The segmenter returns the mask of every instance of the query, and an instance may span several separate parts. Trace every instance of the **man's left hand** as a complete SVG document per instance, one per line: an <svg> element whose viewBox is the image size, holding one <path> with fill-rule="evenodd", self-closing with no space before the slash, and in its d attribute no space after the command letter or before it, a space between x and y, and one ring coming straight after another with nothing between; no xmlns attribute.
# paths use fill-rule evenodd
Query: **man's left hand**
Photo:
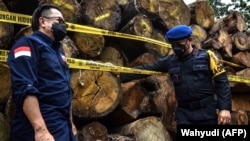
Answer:
<svg viewBox="0 0 250 141"><path fill-rule="evenodd" d="M221 125L225 125L231 123L231 114L229 110L221 110L220 112L219 110L218 117L218 124Z"/></svg>

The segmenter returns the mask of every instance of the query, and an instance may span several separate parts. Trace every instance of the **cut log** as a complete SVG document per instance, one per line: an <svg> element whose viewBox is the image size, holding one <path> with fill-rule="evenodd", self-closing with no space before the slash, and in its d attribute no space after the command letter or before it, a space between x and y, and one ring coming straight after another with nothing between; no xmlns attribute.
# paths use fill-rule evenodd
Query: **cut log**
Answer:
<svg viewBox="0 0 250 141"><path fill-rule="evenodd" d="M10 23L8 23L0 22L0 49L7 49L9 44L10 43L12 38L14 34L14 25ZM0 2L0 9L4 11L9 11L6 6L3 2L2 0ZM13 19L14 17L7 15L1 14L0 17L0 19Z"/></svg>
<svg viewBox="0 0 250 141"><path fill-rule="evenodd" d="M201 42L202 42L207 39L207 33L205 29L200 26L196 24L192 24L191 26L192 30L192 36L197 36Z"/></svg>
<svg viewBox="0 0 250 141"><path fill-rule="evenodd" d="M146 118L138 119L138 120L129 124L122 126L119 133L126 136L127 135L132 136L134 137L136 141L172 141L172 138L168 132L164 127L160 119L156 117L148 117Z"/></svg>
<svg viewBox="0 0 250 141"><path fill-rule="evenodd" d="M20 37L25 36L31 35L33 32L31 26L26 26L22 28L15 34L14 39L14 40L18 40Z"/></svg>
<svg viewBox="0 0 250 141"><path fill-rule="evenodd" d="M158 0L132 0L134 1L133 3L135 4L135 8L136 8L139 14L143 14L148 16L150 20L151 19L155 19L158 15L159 10L158 12L159 3Z"/></svg>
<svg viewBox="0 0 250 141"><path fill-rule="evenodd" d="M247 30L247 28L248 28L245 20L241 12L237 11L234 11L232 12L226 16L223 20L224 23L226 23L225 26L226 24L227 31L229 34L234 33L238 31L242 32Z"/></svg>
<svg viewBox="0 0 250 141"><path fill-rule="evenodd" d="M238 111L233 111L231 114L231 125L248 125L249 123L248 124L249 118L246 111L244 110L236 110Z"/></svg>
<svg viewBox="0 0 250 141"><path fill-rule="evenodd" d="M106 46L100 55L100 60L103 62L109 62L115 65L120 66L127 66L128 64L128 60L125 55L121 50L119 47L110 45L111 46Z"/></svg>
<svg viewBox="0 0 250 141"><path fill-rule="evenodd" d="M211 5L206 1L196 1L188 5L191 15L190 24L196 24L205 29L209 29L214 25L214 21L215 17L214 11Z"/></svg>
<svg viewBox="0 0 250 141"><path fill-rule="evenodd" d="M218 19L212 27L209 32L210 35L216 33L214 32L218 32L218 30L223 30L227 32L229 34L233 34L239 31L242 32L247 30L247 26L245 21L241 13L237 11L235 11L222 18Z"/></svg>
<svg viewBox="0 0 250 141"><path fill-rule="evenodd" d="M130 112L128 112L123 109L122 108L121 102L117 107L116 109L111 112L111 113L104 117L106 123L109 123L109 126L115 127L125 125L123 124L127 124L131 122L135 121L135 118L128 113ZM127 82L130 83L132 82Z"/></svg>
<svg viewBox="0 0 250 141"><path fill-rule="evenodd" d="M207 46L211 46L215 49L223 49L224 52L222 52L223 56L226 56L227 58L231 58L233 54L232 53L232 42L231 38L228 33L224 30L219 29L218 31L213 34L210 34L208 38L208 40L207 38L205 42L204 40L204 44L205 48Z"/></svg>
<svg viewBox="0 0 250 141"><path fill-rule="evenodd" d="M124 9L126 5L128 5L130 0L116 0L116 1L122 9L123 10Z"/></svg>
<svg viewBox="0 0 250 141"><path fill-rule="evenodd" d="M169 29L177 25L182 24L189 25L190 23L190 14L188 6L182 1L184 0L160 0L159 3L159 15L164 22L167 26Z"/></svg>
<svg viewBox="0 0 250 141"><path fill-rule="evenodd" d="M133 67L145 64L150 64L157 60L158 58L159 60L159 56L155 55L157 54L149 53L144 53L142 54L135 59L130 63L130 66Z"/></svg>
<svg viewBox="0 0 250 141"><path fill-rule="evenodd" d="M176 126L176 122L174 118L174 113L176 109L177 105L177 101L176 103L174 88L171 79L166 75L156 75L145 78L139 81L142 87L147 90L147 93L152 97L150 97L153 101L157 108L157 110L159 110L161 114L161 119L164 126L167 130L173 132L171 133L176 133L177 129Z"/></svg>
<svg viewBox="0 0 250 141"><path fill-rule="evenodd" d="M199 38L200 37L194 36L196 35L192 35L192 45L194 45L198 48L202 49L203 48L207 48L203 46L202 47L202 43Z"/></svg>
<svg viewBox="0 0 250 141"><path fill-rule="evenodd" d="M119 135L121 134L109 134L108 137L109 137L109 141L134 141L134 139L130 137Z"/></svg>
<svg viewBox="0 0 250 141"><path fill-rule="evenodd" d="M120 31L120 32L124 32L129 34L138 35L146 37L151 37L152 31L153 29L152 24L150 20L147 16L142 14L137 14L139 15L135 15L129 22L129 23L124 26Z"/></svg>
<svg viewBox="0 0 250 141"><path fill-rule="evenodd" d="M246 51L249 50L248 43L248 36L244 33L239 31L237 32L234 34L233 33L232 40L234 42L232 42L238 50L242 51Z"/></svg>
<svg viewBox="0 0 250 141"><path fill-rule="evenodd" d="M3 63L0 63L0 79L1 77L0 82L0 104L4 104L8 102L7 101L11 94L12 93L11 88L10 70L9 66Z"/></svg>
<svg viewBox="0 0 250 141"><path fill-rule="evenodd" d="M70 38L71 37L67 36L61 41L61 46L66 56L66 57L71 58L75 58L79 53L79 51L75 44Z"/></svg>
<svg viewBox="0 0 250 141"><path fill-rule="evenodd" d="M39 4L50 3L55 5L59 8L62 13L65 20L65 21L74 23L78 23L79 19L81 18L80 7L79 2L78 4L77 0L39 0Z"/></svg>
<svg viewBox="0 0 250 141"><path fill-rule="evenodd" d="M9 123L6 119L2 113L0 113L0 140L3 141L10 141L10 138L11 128Z"/></svg>
<svg viewBox="0 0 250 141"><path fill-rule="evenodd" d="M191 24L193 25L190 25L193 31L192 34L192 43L198 48L203 48L203 44L202 46L203 41L207 39L207 33L205 29L200 26L196 24Z"/></svg>
<svg viewBox="0 0 250 141"><path fill-rule="evenodd" d="M79 141L108 141L108 132L106 127L100 123L98 122L93 122L89 123L83 127L81 131L78 131L78 135Z"/></svg>
<svg viewBox="0 0 250 141"><path fill-rule="evenodd" d="M16 111L16 107L13 101L12 102L12 97L11 95L8 99L8 100L6 104L4 114L6 118L7 122L8 120L9 125L11 125L13 119Z"/></svg>
<svg viewBox="0 0 250 141"><path fill-rule="evenodd" d="M250 123L250 111L245 111L247 112L248 120L248 126Z"/></svg>
<svg viewBox="0 0 250 141"><path fill-rule="evenodd" d="M248 38L247 36L248 49L249 47L250 49L250 34L247 33Z"/></svg>
<svg viewBox="0 0 250 141"><path fill-rule="evenodd" d="M122 27L125 25L132 19L137 15L147 15L148 18L152 20L157 18L159 17L158 14L159 11L158 10L159 3L158 0L130 0L128 4L124 7L122 14L121 28Z"/></svg>
<svg viewBox="0 0 250 141"><path fill-rule="evenodd" d="M78 49L79 49L79 53L84 56L81 58L95 58L99 57L99 56L104 48L105 39L104 38L102 35L97 35L91 34L79 33L77 32L72 35L71 38L75 44Z"/></svg>
<svg viewBox="0 0 250 141"><path fill-rule="evenodd" d="M227 31L226 25L225 25L224 21L225 17L223 18L217 19L211 28L208 32L208 34L212 36L218 32L218 30L222 30Z"/></svg>
<svg viewBox="0 0 250 141"><path fill-rule="evenodd" d="M17 13L27 14L31 15L34 10L37 6L39 2L37 1L39 0L28 0L24 1L20 0L0 0L3 1L9 10L9 11Z"/></svg>
<svg viewBox="0 0 250 141"><path fill-rule="evenodd" d="M244 17L240 11L235 11L231 13L228 17L232 16L231 15L231 14L236 17L237 21L237 25L236 26L238 31L242 32L247 30L248 28L248 27L244 18Z"/></svg>
<svg viewBox="0 0 250 141"><path fill-rule="evenodd" d="M104 1L102 0L86 0L84 4L81 8L82 18L85 21L83 21L85 24L100 28L113 31L118 29L118 27L121 21L121 10L119 6L115 0Z"/></svg>
<svg viewBox="0 0 250 141"><path fill-rule="evenodd" d="M250 109L250 95L246 93L233 93L232 96L232 111L236 111L241 110L249 111Z"/></svg>
<svg viewBox="0 0 250 141"><path fill-rule="evenodd" d="M159 112L156 108L153 102L150 98L146 90L137 83L134 83L134 85L131 85L131 83L124 83L126 84L122 84L123 90L123 98L121 104L121 108L134 119L136 119L141 115L144 113L148 113L151 114L155 113L159 113Z"/></svg>
<svg viewBox="0 0 250 141"><path fill-rule="evenodd" d="M161 114L161 118L165 128L170 131L174 133L176 133L176 124L173 116L177 105L176 101L175 96L174 88L171 79L166 75L154 75L138 80L140 85L141 89L143 88L144 92L144 94L149 95L153 102L156 106L157 109L154 111L158 110ZM144 53L144 54L140 56L135 60L131 63L131 66L136 66L144 64L149 64L157 60L158 58L152 54L148 53Z"/></svg>
<svg viewBox="0 0 250 141"><path fill-rule="evenodd" d="M168 48L164 46L154 45L156 44L145 43L145 46L147 50L147 52L155 54L160 57L164 57L163 56L172 54L173 52L172 48ZM160 31L157 29L153 29L152 33L151 38L159 41L167 43L168 42L166 38L165 39L165 34Z"/></svg>
<svg viewBox="0 0 250 141"><path fill-rule="evenodd" d="M121 96L121 87L120 83L117 78L110 73L108 72L95 71L85 70L86 71L79 70L79 71L72 73L71 83L73 91L74 91L74 96L72 100L72 110L73 114L77 117L90 118L101 117L106 115L113 111L117 106L120 102Z"/></svg>
<svg viewBox="0 0 250 141"><path fill-rule="evenodd" d="M150 38L152 34L152 30L153 30L152 24L150 20L147 16L139 14L140 15L136 15L132 20L131 18L130 22L125 25L120 31L121 32L134 35L147 37ZM130 62L139 56L147 51L144 46L145 42L127 39L120 38L116 38L114 42L116 42L127 57L129 61Z"/></svg>
<svg viewBox="0 0 250 141"><path fill-rule="evenodd" d="M164 126L167 130L173 132L171 133L176 133L176 122L174 116L175 111L177 106L177 102L175 98L175 94L174 87L172 81L169 76L165 75L157 75L149 77L143 82L140 82L143 88L147 89L145 88L146 86L149 94L150 95L154 97L152 98L157 108L161 113L161 119Z"/></svg>
<svg viewBox="0 0 250 141"><path fill-rule="evenodd" d="M229 35L226 31L220 30L219 31L218 43L221 48L222 47L225 52L227 56L232 57L232 43L231 39Z"/></svg>
<svg viewBox="0 0 250 141"><path fill-rule="evenodd" d="M247 51L243 51L245 52L242 51L240 52L239 52L233 55L231 62L235 62L234 63L248 67L250 67L250 60L249 62L250 58L250 53Z"/></svg>

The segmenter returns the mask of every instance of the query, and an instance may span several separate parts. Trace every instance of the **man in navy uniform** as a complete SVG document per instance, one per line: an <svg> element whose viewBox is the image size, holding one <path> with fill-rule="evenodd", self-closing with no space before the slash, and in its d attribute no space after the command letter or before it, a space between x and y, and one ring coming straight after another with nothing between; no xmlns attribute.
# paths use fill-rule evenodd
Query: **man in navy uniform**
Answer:
<svg viewBox="0 0 250 141"><path fill-rule="evenodd" d="M172 45L174 52L174 54L165 57L151 64L138 66L135 68L141 69L165 72L168 72L174 85L175 90L175 94L178 104L175 114L176 118L177 125L213 125L220 124L224 125L230 123L231 119L231 93L228 79L225 71L222 65L213 53L214 52L203 50L205 49L199 49L192 45L192 30L189 26L183 25L177 25L171 29L166 33L166 37ZM120 78L123 83L136 79L139 79L147 75L141 75L120 73Z"/></svg>
<svg viewBox="0 0 250 141"><path fill-rule="evenodd" d="M70 73L66 62L65 55L60 45L60 41L66 36L66 26L62 14L58 8L53 5L45 4L39 6L34 12L32 18L32 24L33 34L26 37L25 36L16 41L11 50L8 57L8 63L10 67L13 93L12 94L12 99L16 106L16 112L12 124L11 141L76 141L75 135L77 134L72 120L71 105L71 101L73 94L73 92L70 86Z"/></svg>

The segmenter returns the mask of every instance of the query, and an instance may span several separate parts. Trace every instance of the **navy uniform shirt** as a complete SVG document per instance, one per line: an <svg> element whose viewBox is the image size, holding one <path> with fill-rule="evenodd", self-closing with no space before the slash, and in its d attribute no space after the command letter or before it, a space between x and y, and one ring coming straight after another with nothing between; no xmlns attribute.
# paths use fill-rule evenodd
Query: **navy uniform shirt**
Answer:
<svg viewBox="0 0 250 141"><path fill-rule="evenodd" d="M227 76L224 69L220 65L215 63L216 62L214 57L210 57L206 50L199 49L194 47L194 49L192 53L182 58L178 58L174 55L167 56L159 60L152 64L144 64L135 68L141 69L159 71L164 72L168 72L174 85L176 99L178 103L178 106L175 114L178 124L183 124L198 123L198 121L203 121L210 120L217 121L217 117L216 110L231 110L231 92ZM122 82L127 82L132 80L142 78L148 75L124 74L120 74L120 78ZM217 94L217 100L216 102L215 94Z"/></svg>
<svg viewBox="0 0 250 141"><path fill-rule="evenodd" d="M34 141L34 131L22 109L24 98L28 95L35 95L38 99L41 112L49 131L54 137L56 141L66 141L75 140L71 130L70 113L71 99L73 94L70 85L70 73L66 61L65 55L59 43L55 43L51 38L39 31L35 31L31 36L25 37L21 37L12 47L8 57L8 64L10 67L13 93L12 97L13 101L16 105L16 114L13 120L12 131L12 140Z"/></svg>

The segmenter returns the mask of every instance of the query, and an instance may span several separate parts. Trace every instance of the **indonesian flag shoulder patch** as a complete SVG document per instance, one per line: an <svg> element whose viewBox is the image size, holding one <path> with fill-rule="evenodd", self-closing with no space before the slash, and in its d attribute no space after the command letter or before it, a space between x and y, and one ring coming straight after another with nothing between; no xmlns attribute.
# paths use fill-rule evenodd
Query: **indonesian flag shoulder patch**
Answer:
<svg viewBox="0 0 250 141"><path fill-rule="evenodd" d="M17 58L21 56L26 56L31 57L31 50L29 46L21 46L17 48L14 50L14 57Z"/></svg>

